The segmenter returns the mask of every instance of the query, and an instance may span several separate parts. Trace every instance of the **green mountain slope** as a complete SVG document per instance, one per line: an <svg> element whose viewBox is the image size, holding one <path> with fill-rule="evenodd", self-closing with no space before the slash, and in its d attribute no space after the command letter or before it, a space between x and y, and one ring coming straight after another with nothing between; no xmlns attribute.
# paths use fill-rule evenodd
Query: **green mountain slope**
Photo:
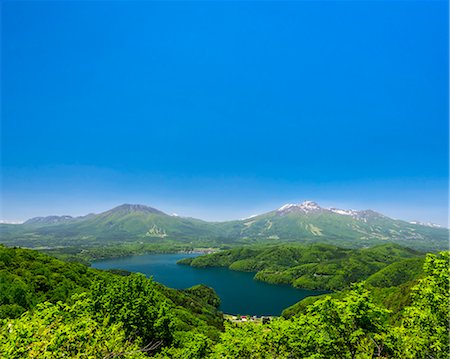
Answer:
<svg viewBox="0 0 450 359"><path fill-rule="evenodd" d="M298 205L286 205L277 210L261 215L249 218L245 220L222 224L224 231L235 237L251 239L282 240L294 241L299 240L348 245L359 243L373 244L385 241L395 241L402 244L425 249L442 249L448 248L448 237L449 233L447 229L414 224L399 220L395 220L370 210L362 211L350 211L322 208L313 202L307 201Z"/></svg>
<svg viewBox="0 0 450 359"><path fill-rule="evenodd" d="M99 214L91 214L83 217L55 216L34 218L20 225L0 224L0 242L9 245L16 245L34 248L45 247L90 246L108 245L126 242L154 243L182 243L198 246L220 246L226 244L242 244L284 242L316 242L336 244L344 246L360 247L378 244L388 241L419 249L432 250L439 250L448 248L448 229L409 223L389 218L371 210L357 211L322 208L313 202L308 201L295 205L286 205L277 210L242 220L222 222L208 222L196 219L168 215L156 209L141 205L123 205Z"/></svg>
<svg viewBox="0 0 450 359"><path fill-rule="evenodd" d="M10 245L19 245L29 247L48 247L76 245L97 245L127 242L140 240L150 242L167 242L175 239L179 242L201 241L212 237L219 238L219 230L214 224L196 219L171 216L150 207L139 205L131 205L125 204L99 214L57 221L52 218L51 224L43 218L38 221L33 219L21 225L6 225L0 226L1 242Z"/></svg>
<svg viewBox="0 0 450 359"><path fill-rule="evenodd" d="M374 301L392 311L389 319L391 323L395 323L399 319L401 311L407 306L411 304L411 288L417 284L419 279L424 276L423 268L425 256L418 256L399 260L392 263L377 271L364 280L364 285L371 291ZM313 303L322 299L325 295L308 297L297 303L285 309L282 314L286 318L306 312L306 308ZM345 295L345 291L339 291L328 295L330 295L335 298L341 298Z"/></svg>

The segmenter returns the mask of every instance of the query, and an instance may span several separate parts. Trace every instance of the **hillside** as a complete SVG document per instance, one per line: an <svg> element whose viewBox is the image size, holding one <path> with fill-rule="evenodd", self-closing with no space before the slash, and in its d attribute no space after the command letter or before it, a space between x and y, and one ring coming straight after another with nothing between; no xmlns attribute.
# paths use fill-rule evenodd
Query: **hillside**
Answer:
<svg viewBox="0 0 450 359"><path fill-rule="evenodd" d="M423 267L425 256L420 256L405 259L401 259L392 263L377 271L364 280L364 284L370 291L375 302L384 306L392 312L389 318L390 323L396 323L400 316L401 311L407 306L411 304L411 289L417 284L419 279L424 276ZM306 312L307 308L315 302L322 299L324 295L308 297L297 303L285 309L282 314L284 317L289 318ZM341 298L345 295L345 291L343 292L338 291L329 295L335 298Z"/></svg>
<svg viewBox="0 0 450 359"><path fill-rule="evenodd" d="M139 274L125 273L121 275L89 268L77 263L66 263L33 250L4 247L0 245L0 325L3 318L20 318L24 312L29 311L28 318L33 317L34 323L27 324L28 329L33 330L34 325L44 325L43 320L54 320L52 326L60 325L58 317L63 316L63 320L72 319L86 321L79 329L74 325L67 329L72 338L94 335L84 332L83 326L98 328L101 338L95 339L115 343L118 339L124 350L129 344L128 339L138 343L158 342L160 346L172 345L179 346L189 336L199 335L203 339L217 339L223 327L223 316L217 309L221 301L212 289L204 286L197 286L183 291L168 288ZM71 343L71 351L83 351L83 344ZM37 340L30 336L29 349ZM41 333L43 337L52 334L50 329L45 333ZM105 328L118 329L117 333ZM65 310L67 306L73 306L69 311ZM126 341L120 342L121 335ZM13 357L21 357L18 352ZM36 358L41 356L35 351ZM108 350L106 343L103 350ZM90 344L88 339L84 345Z"/></svg>
<svg viewBox="0 0 450 359"><path fill-rule="evenodd" d="M423 257L422 253L393 244L389 244L361 249L347 249L324 244L305 245L284 245L265 247L241 247L193 258L187 258L177 263L199 267L226 267L232 270L256 272L255 279L276 284L288 284L299 288L329 290L338 290L346 288L352 283L363 281L392 264L404 259ZM392 278L386 275L370 279L372 284L385 280L385 286L391 286L386 282L395 282L397 278Z"/></svg>
<svg viewBox="0 0 450 359"><path fill-rule="evenodd" d="M242 244L290 242L317 242L352 247L361 247L388 242L396 243L413 248L428 250L439 250L448 248L448 229L410 223L390 218L371 210L358 211L337 209L326 209L309 200L299 204L290 204L273 211L246 219L226 222L208 222L197 219L168 215L161 211L147 206L125 204L99 214L91 214L82 217L60 216L39 217L31 219L22 224L0 224L0 242L10 246L15 245L33 248L92 247L128 243L159 245L219 246Z"/></svg>
<svg viewBox="0 0 450 359"><path fill-rule="evenodd" d="M219 299L210 288L199 285L183 291L169 289L138 274L122 272L121 275L90 269L78 263L65 263L35 251L0 246L0 351L5 358L70 357L109 358L120 357L142 359L150 357L203 359L228 358L232 359L247 358L261 359L280 358L352 358L367 357L414 358L424 357L447 358L449 353L448 334L448 252L437 255L427 255L421 276L412 289L412 295L404 294L408 304L403 311L396 312L397 320L393 322L388 319L392 315L370 290L361 283L333 296L327 295L303 306L289 319L275 318L267 323L248 322L239 324L223 323L222 315L216 309ZM388 283L372 278L372 285L391 285L415 275L403 265L398 265L387 270ZM392 248L395 256L401 253L398 248ZM378 254L386 254L383 249Z"/></svg>

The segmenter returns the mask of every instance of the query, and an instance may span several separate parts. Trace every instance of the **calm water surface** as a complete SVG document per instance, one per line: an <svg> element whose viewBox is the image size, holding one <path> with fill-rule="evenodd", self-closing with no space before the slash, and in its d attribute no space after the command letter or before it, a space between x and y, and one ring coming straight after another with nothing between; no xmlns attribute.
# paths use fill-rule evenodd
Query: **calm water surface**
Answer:
<svg viewBox="0 0 450 359"><path fill-rule="evenodd" d="M188 288L197 284L204 284L213 288L221 298L221 310L226 313L257 315L280 315L283 309L308 296L321 294L326 292L296 289L289 286L275 285L253 280L254 273L249 273L232 271L225 268L198 268L175 264L179 259L198 256L198 254L175 253L177 254L151 254L98 261L91 266L100 269L122 269L134 272L140 272L169 287L180 289Z"/></svg>

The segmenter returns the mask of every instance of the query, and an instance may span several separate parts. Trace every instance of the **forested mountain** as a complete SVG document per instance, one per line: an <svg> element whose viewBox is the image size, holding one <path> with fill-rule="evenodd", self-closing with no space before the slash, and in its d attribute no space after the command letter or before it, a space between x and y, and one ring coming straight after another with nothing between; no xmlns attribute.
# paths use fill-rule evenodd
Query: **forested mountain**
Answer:
<svg viewBox="0 0 450 359"><path fill-rule="evenodd" d="M150 355L156 358L262 359L277 358L399 358L449 358L448 330L449 252L427 256L420 274L410 272L408 268L417 268L416 258L405 259L385 267L382 276L373 275L364 282L350 286L343 291L317 298L290 311L289 319L275 318L268 323L252 322L237 324L225 322L217 309L219 300L212 290L201 285L184 291L170 289L140 275L128 273L117 274L91 269L76 263L65 263L35 251L0 246L0 328L0 352L4 358L60 358L73 357L110 358L118 357L143 359ZM401 295L392 292L392 287L412 278L414 285ZM397 296L406 304L401 309L391 305L388 310L383 302ZM382 294L374 292L377 288L384 290ZM401 249L395 249L397 255Z"/></svg>
<svg viewBox="0 0 450 359"><path fill-rule="evenodd" d="M215 246L241 244L283 242L317 242L356 247L392 242L419 249L432 250L440 250L448 247L448 229L391 219L371 210L359 211L323 208L310 200L299 204L289 204L273 211L246 219L224 222L208 222L196 219L169 215L151 207L125 204L99 214L91 214L83 217L55 216L33 218L20 225L0 224L0 241L5 244L36 248L40 247L95 246L127 242L136 242L150 244L186 244L200 246Z"/></svg>

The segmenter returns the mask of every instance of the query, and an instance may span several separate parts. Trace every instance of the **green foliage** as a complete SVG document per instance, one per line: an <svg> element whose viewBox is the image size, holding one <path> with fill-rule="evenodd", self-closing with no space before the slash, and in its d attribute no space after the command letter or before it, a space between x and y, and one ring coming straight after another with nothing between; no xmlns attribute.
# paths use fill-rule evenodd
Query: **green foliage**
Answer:
<svg viewBox="0 0 450 359"><path fill-rule="evenodd" d="M178 323L177 330L192 330L194 327L197 332L202 333L212 339L216 339L219 335L218 329L223 329L223 316L218 310L216 305L220 299L212 288L201 285L199 285L200 292L195 288L193 292L190 289L180 290L171 289L157 283L155 283L160 293L173 302L175 306L171 311ZM199 296L201 292L206 296Z"/></svg>
<svg viewBox="0 0 450 359"><path fill-rule="evenodd" d="M449 341L449 252L438 255L428 255L424 268L425 276L413 290L412 304L404 310L402 324L394 327L390 325L387 318L390 312L381 305L375 303L367 287L362 283L353 286L351 290L334 295L328 295L307 305L303 314L298 314L290 319L277 319L266 325L255 323L247 323L240 325L228 325L220 341L214 348L211 358L369 358L377 357L392 358L448 358L450 354Z"/></svg>
<svg viewBox="0 0 450 359"><path fill-rule="evenodd" d="M156 289L151 280L140 274L133 274L126 277L113 277L103 281L98 281L93 284L91 293L93 302L93 311L98 318L108 318L111 323L123 323L123 328L128 337L132 339L140 338L145 342L149 342L153 340L160 340L167 344L172 341L170 326L172 319L169 313L170 306L167 301Z"/></svg>
<svg viewBox="0 0 450 359"><path fill-rule="evenodd" d="M271 358L269 348L270 344L267 340L262 326L251 324L246 324L239 326L227 325L225 332L221 336L220 341L216 346L212 355L213 358Z"/></svg>
<svg viewBox="0 0 450 359"><path fill-rule="evenodd" d="M199 298L202 298L202 300L211 305L217 308L220 306L220 299L212 288L208 287L204 285L197 285L192 287L185 290L185 292L189 293Z"/></svg>
<svg viewBox="0 0 450 359"><path fill-rule="evenodd" d="M289 319L295 316L301 315L306 313L309 307L317 301L329 296L333 298L342 298L345 292L336 292L331 294L326 294L314 296L310 296L305 298L291 306L283 310L282 315L283 318Z"/></svg>
<svg viewBox="0 0 450 359"><path fill-rule="evenodd" d="M217 358L369 358L377 357L402 358L449 358L449 252L443 252L437 256L428 254L424 267L424 276L413 289L411 305L405 308L401 315L401 324L393 327L388 319L391 313L381 304L376 303L368 288L375 288L362 282L343 292L309 299L303 306L303 311L287 320L281 318L273 321L268 325L249 323L228 326L219 343L215 346L212 357ZM409 285L411 276L403 276L404 264L390 269L402 272L398 275L388 276L388 282L392 284L392 279L401 278Z"/></svg>
<svg viewBox="0 0 450 359"><path fill-rule="evenodd" d="M191 332L178 332L175 337L175 341L174 346L170 347L165 347L161 352L156 355L156 358L191 359L202 358L209 357L213 343L210 338L202 334Z"/></svg>
<svg viewBox="0 0 450 359"><path fill-rule="evenodd" d="M322 349L324 353L329 354L334 357L351 358L367 356L370 352L378 356L382 355L383 347L383 341L388 329L386 322L388 310L374 304L370 298L369 291L364 288L362 284L358 284L341 300L332 298L328 296L323 299L316 302L308 309L307 315L314 317L317 321L316 328L316 332L320 333L318 340L318 347Z"/></svg>
<svg viewBox="0 0 450 359"><path fill-rule="evenodd" d="M240 325L228 325L218 344L214 347L213 358L368 358L384 355L384 342L389 328L386 324L386 318L388 311L372 302L368 291L361 285L357 285L341 299L332 298L328 296L316 302L308 308L307 313L295 317L290 320L277 319L266 325L251 323Z"/></svg>
<svg viewBox="0 0 450 359"><path fill-rule="evenodd" d="M147 358L140 350L140 341L130 342L120 323L109 325L105 322L95 320L90 313L90 302L85 298L81 298L71 306L62 303L52 304L47 302L38 305L35 309L16 319L2 321L0 331L0 352L4 358L80 358L84 357L91 358L111 358L117 356L124 356L119 353L127 353L126 358Z"/></svg>
<svg viewBox="0 0 450 359"><path fill-rule="evenodd" d="M144 358L150 354L156 358L192 359L245 358L253 359L324 358L448 358L450 353L448 338L449 330L449 252L427 255L422 272L418 272L418 264L422 259L397 247L382 247L355 253L329 246L319 246L303 252L298 257L298 247L271 248L269 252L255 247L220 254L221 263L232 263L243 260L251 260L281 269L295 262L309 261L311 267L323 260L327 267L342 271L335 258L336 252L347 257L351 269L358 268L358 263L387 263L403 255L408 258L389 265L363 282L348 287L344 291L300 301L301 309L289 313L289 319L275 318L267 324L252 322L222 325L222 316L216 310L220 300L211 288L200 285L181 291L167 288L138 274L121 275L90 269L75 263L65 263L30 250L0 248L1 300L0 313L9 319L0 319L0 354L6 358L111 358L115 357ZM396 309L396 314L385 307L386 302ZM398 320L388 320L394 313ZM403 302L401 306L393 305L397 301Z"/></svg>
<svg viewBox="0 0 450 359"><path fill-rule="evenodd" d="M167 288L146 278L142 275L131 274L124 276L92 269L77 263L65 263L35 251L0 246L2 289L0 293L1 302L0 313L3 318L11 318L8 323L17 324L23 331L27 321L36 321L36 327L46 324L38 318L47 315L55 320L55 332L35 331L31 328L26 337L32 337L33 347L45 350L60 330L67 334L71 330L80 331L80 336L84 335L95 339L97 334L101 336L102 332L97 333L99 327L116 328L114 332L104 332L116 336L125 350L128 342L143 344L160 343L161 348L171 345L176 350L192 343L183 343L183 338L188 338L182 333L189 333L209 338L218 338L219 332L223 325L223 317L216 307L206 301L217 302L218 298L213 291L204 286L191 291L180 291ZM14 347L15 336L1 337L6 349ZM92 332L83 331L76 326L84 320L92 324ZM16 321L12 320L28 309L26 313ZM46 308L52 308L53 314L49 314ZM66 321L58 320L60 314ZM24 352L22 357L27 357L29 352ZM83 340L74 336L73 341ZM59 353L48 357L60 357ZM68 310L73 316L65 315ZM200 293L209 296L201 298ZM81 292L83 300L78 296Z"/></svg>
<svg viewBox="0 0 450 359"><path fill-rule="evenodd" d="M85 266L78 263L65 263L38 252L17 248L7 248L0 245L0 318L15 317L39 303L46 301L54 302L61 301L68 301L73 294L82 292L88 289L93 279L101 275L99 271L89 270Z"/></svg>
<svg viewBox="0 0 450 359"><path fill-rule="evenodd" d="M399 261L391 264L375 273L366 280L366 284L376 287L384 288L389 287L398 286L404 283L415 280L422 274L422 270L424 262L423 256L418 258L412 258Z"/></svg>
<svg viewBox="0 0 450 359"><path fill-rule="evenodd" d="M395 353L403 358L448 358L450 353L449 342L449 294L450 290L449 285L449 252L443 252L438 255L428 254L424 266L425 277L412 289L412 305L406 308L403 320L402 326L396 329L393 335L396 348Z"/></svg>
<svg viewBox="0 0 450 359"><path fill-rule="evenodd" d="M365 286L370 289L374 302L387 308L392 312L389 318L389 323L394 324L399 322L401 310L411 304L410 296L412 287L416 284L418 279L423 275L423 269L424 257L419 257L415 258L411 258L398 261L391 264L372 275L364 281ZM324 296L313 296L306 298L283 311L283 316L289 318L297 314L306 313L307 307L323 297ZM345 292L336 292L332 294L332 298L342 298Z"/></svg>

